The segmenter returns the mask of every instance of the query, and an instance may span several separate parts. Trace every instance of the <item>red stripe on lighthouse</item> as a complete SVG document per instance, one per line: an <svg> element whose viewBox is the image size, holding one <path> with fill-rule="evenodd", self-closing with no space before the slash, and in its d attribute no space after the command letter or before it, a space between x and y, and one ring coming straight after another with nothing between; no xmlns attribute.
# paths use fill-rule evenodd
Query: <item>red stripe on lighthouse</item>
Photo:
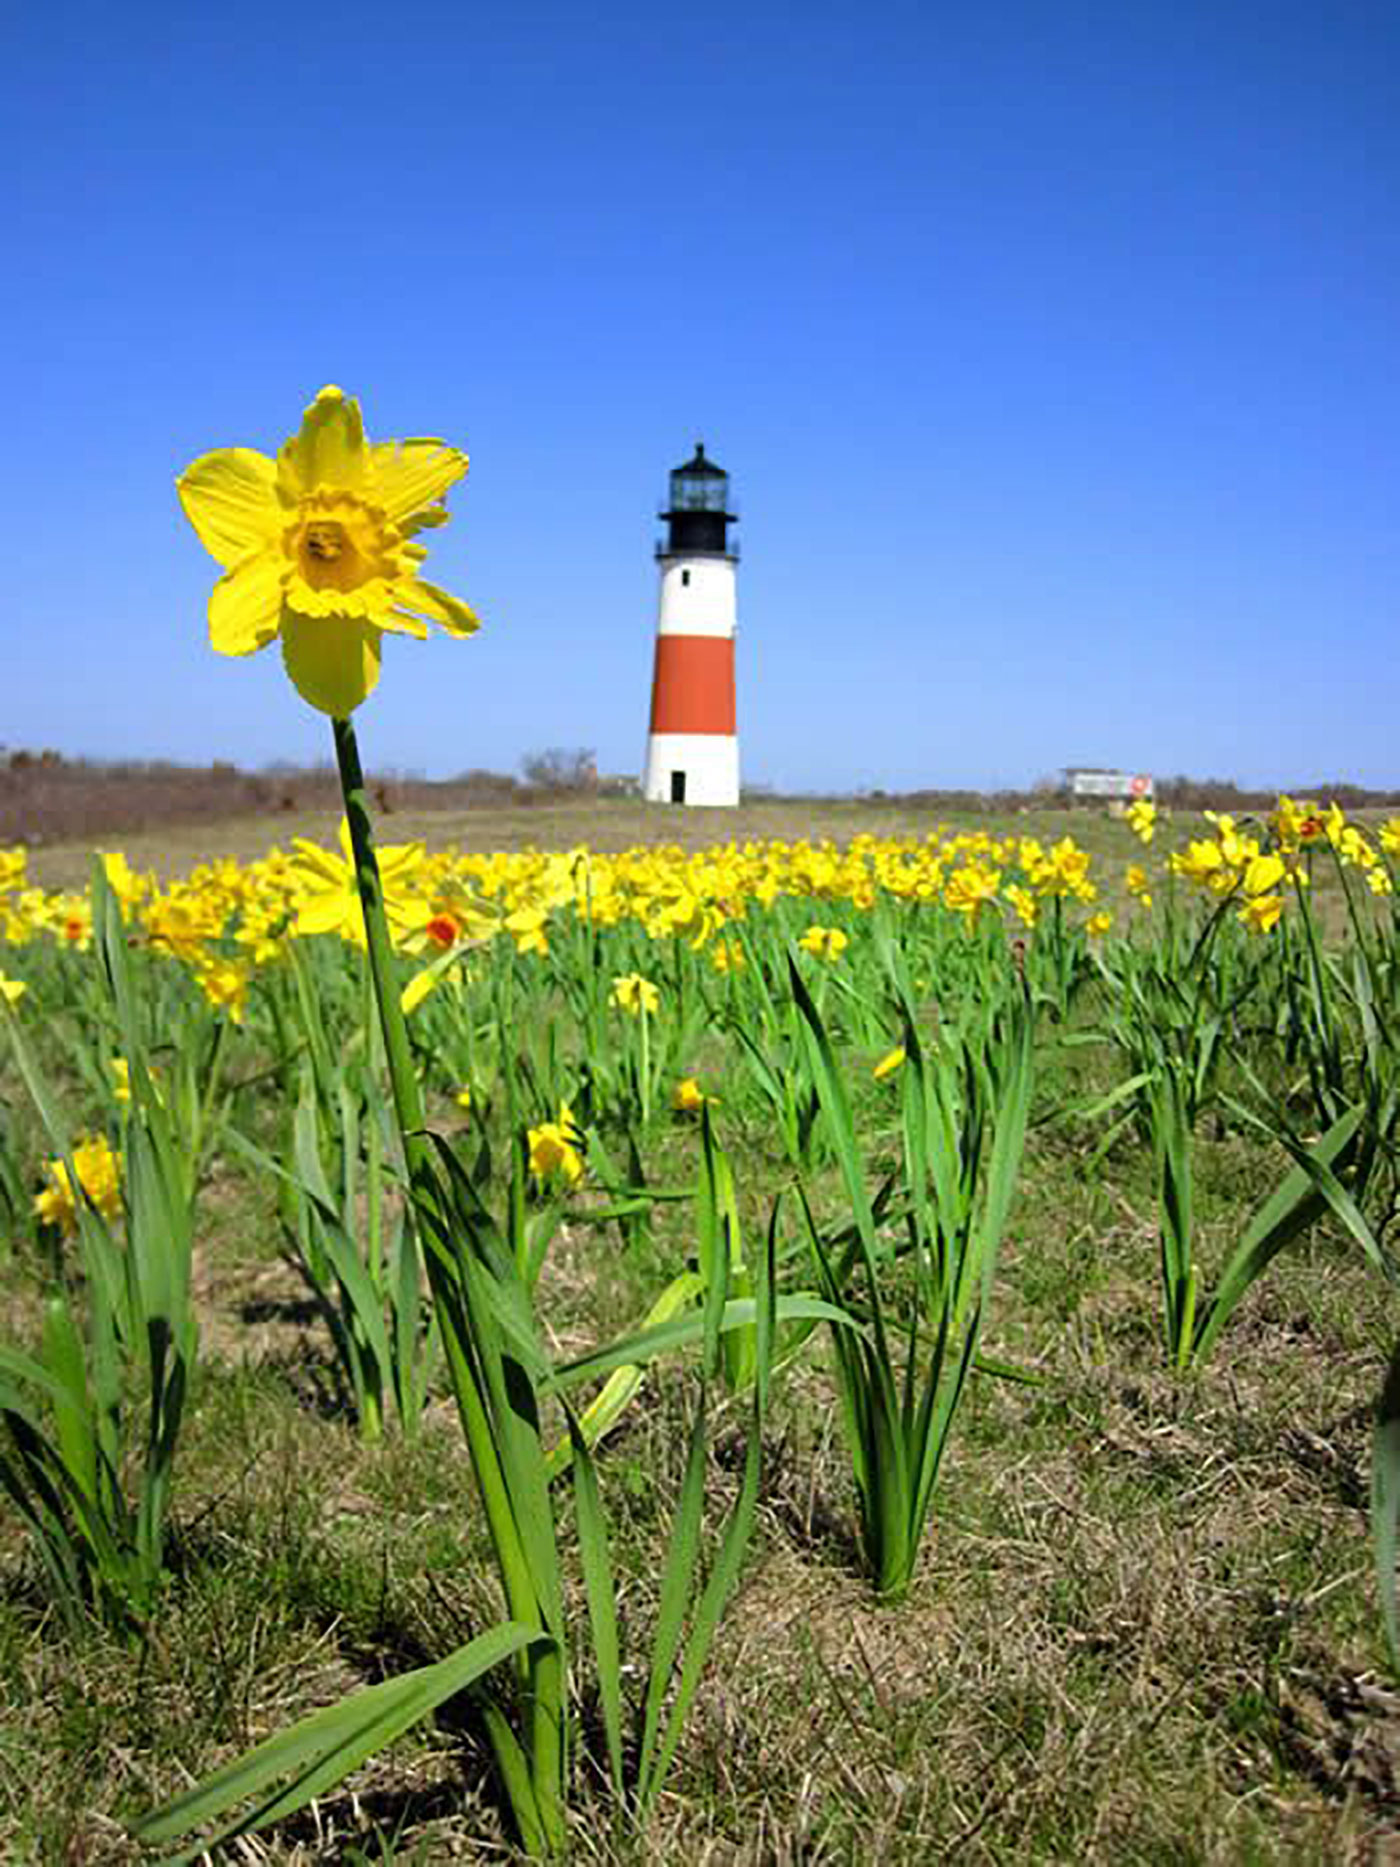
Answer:
<svg viewBox="0 0 1400 1867"><path fill-rule="evenodd" d="M736 730L734 645L732 637L662 634L657 637L651 712L651 732L732 735Z"/></svg>

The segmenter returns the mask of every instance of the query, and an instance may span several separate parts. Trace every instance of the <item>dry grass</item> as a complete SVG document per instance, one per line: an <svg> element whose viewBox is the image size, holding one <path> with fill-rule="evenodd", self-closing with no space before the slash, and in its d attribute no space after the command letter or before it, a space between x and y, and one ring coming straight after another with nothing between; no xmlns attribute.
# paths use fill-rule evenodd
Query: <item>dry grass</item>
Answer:
<svg viewBox="0 0 1400 1867"><path fill-rule="evenodd" d="M1329 1240L1314 1241L1253 1294L1216 1363L1183 1382L1161 1370L1150 1231L1120 1216L1132 1194L1077 1197L1073 1154L1050 1144L1035 1149L988 1350L1034 1368L1037 1386L979 1380L954 1450L925 1559L905 1603L876 1603L852 1566L850 1481L823 1355L809 1351L784 1375L772 1424L760 1534L648 1841L613 1830L601 1790L586 1788L578 1820L578 1857L613 1867L635 1864L986 1861L1378 1861L1400 1855L1400 1701L1382 1676L1366 1532L1368 1411L1393 1317L1386 1295ZM363 1447L324 1395L325 1356L314 1330L284 1302L295 1289L227 1199L213 1211L200 1286L209 1359L184 1451L174 1587L142 1655L99 1633L74 1643L39 1614L16 1537L5 1534L0 1847L10 1859L134 1862L121 1820L348 1686L440 1654L493 1618L493 1593L460 1438L449 1408L435 1404L417 1444ZM229 1858L284 1864L379 1859L373 1835L397 1834L395 1858L431 1862L499 1860L506 1842L471 1721L451 1716L371 1763L318 1808ZM655 1379L603 1458L630 1632L649 1627L691 1400L679 1370ZM570 1230L551 1274L570 1295L559 1325L571 1336L585 1326L604 1239ZM720 1504L737 1479L739 1414L716 1435L710 1482ZM615 1283L601 1298L609 1316L625 1301Z"/></svg>

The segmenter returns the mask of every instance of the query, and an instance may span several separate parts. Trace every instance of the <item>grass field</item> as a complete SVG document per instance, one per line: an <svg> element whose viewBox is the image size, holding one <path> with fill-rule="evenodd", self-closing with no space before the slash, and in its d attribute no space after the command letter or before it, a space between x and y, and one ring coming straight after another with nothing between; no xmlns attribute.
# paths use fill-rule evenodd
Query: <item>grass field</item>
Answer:
<svg viewBox="0 0 1400 1867"><path fill-rule="evenodd" d="M1141 1133L1088 1112L1124 1074L1102 1045L1064 1042L1102 1022L1104 986L1086 971L1067 1020L1041 1025L1032 1115L994 1292L913 1581L902 1600L880 1600L861 1571L857 1499L824 1337L780 1367L764 1429L765 1469L755 1532L667 1784L645 1835L618 1821L602 1775L598 1705L584 1694L570 1831L577 1859L603 1863L1256 1862L1400 1860L1400 1695L1385 1652L1367 1522L1372 1410L1396 1333L1396 1295L1331 1218L1314 1224L1248 1293L1212 1360L1180 1373L1163 1361L1158 1173ZM19 1520L0 1508L0 1855L15 1862L137 1862L130 1822L243 1749L354 1686L437 1659L500 1616L488 1545L450 1390L436 1377L418 1433L365 1441L314 1292L293 1262L276 1186L245 1154L211 1147L199 1187L192 1282L202 1344L179 1457L164 1589L142 1633L56 1617ZM473 1862L513 1857L510 1831L478 1718L456 1699L298 1815L229 1849L229 1860ZM927 836L937 820L892 805L761 803L724 815L594 803L495 812L396 814L379 823L381 841L490 852L769 839ZM535 1296L550 1354L562 1357L633 1327L695 1246L690 1202L657 1204L642 1227L590 1216L610 1202L588 1181L566 1205ZM651 1626L696 1396L692 1367L662 1362L598 1454L626 1628ZM846 1193L830 1154L799 1170L743 1078L732 1035L715 1028L688 1055L714 1092L746 1237L761 1237L776 1190L806 1183L821 1218L839 1219ZM1197 1245L1208 1282L1287 1163L1220 1105L1202 1109L1193 1154ZM120 839L133 868L172 878L221 855L247 862L300 833L330 843L336 820L252 819ZM1117 905L1131 844L1119 822L1047 810L975 824L992 836L1075 837L1105 871L1104 897ZM898 1105L870 1075L875 1050L844 1029L841 1050L864 1148L883 1167L898 1160ZM15 1233L0 1308L0 1341L33 1343L53 1266L34 1236ZM644 1127L647 1183L688 1188L697 1175L698 1131L663 1108ZM721 1506L740 1486L746 1401L727 1397L709 1431L708 1481ZM44 1143L12 1060L0 1049L8 1145L31 1182ZM94 1100L59 1027L34 1039L72 1120L91 1119ZM270 1145L257 1041L243 1033L232 1116ZM46 889L82 886L90 852L55 846L32 852L30 877ZM426 1060L433 1126L466 1141L472 1128ZM1339 891L1319 884L1324 926L1340 931Z"/></svg>

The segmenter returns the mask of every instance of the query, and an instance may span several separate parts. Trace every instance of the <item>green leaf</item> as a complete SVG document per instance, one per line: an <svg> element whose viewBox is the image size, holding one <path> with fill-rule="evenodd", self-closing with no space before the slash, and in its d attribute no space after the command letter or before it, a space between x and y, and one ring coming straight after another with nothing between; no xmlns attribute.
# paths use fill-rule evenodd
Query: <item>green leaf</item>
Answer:
<svg viewBox="0 0 1400 1867"><path fill-rule="evenodd" d="M1379 1400L1374 1424L1371 1497L1371 1526L1379 1595L1392 1665L1400 1672L1400 1605L1397 1601L1397 1526L1400 1522L1400 1340L1392 1352L1386 1379Z"/></svg>
<svg viewBox="0 0 1400 1867"><path fill-rule="evenodd" d="M572 1456L574 1492L578 1520L580 1555L614 1797L621 1807L624 1791L622 1731L621 1658L616 1609L615 1586L597 1477L588 1440L571 1408L567 1414Z"/></svg>
<svg viewBox="0 0 1400 1867"><path fill-rule="evenodd" d="M1295 1151L1296 1166L1255 1213L1198 1322L1193 1350L1195 1361L1202 1362L1245 1293L1278 1254L1318 1218L1328 1202L1322 1177L1345 1198L1331 1169L1346 1162L1358 1137L1364 1111L1356 1107L1345 1112L1311 1148Z"/></svg>
<svg viewBox="0 0 1400 1867"><path fill-rule="evenodd" d="M632 1363L641 1364L692 1345L703 1339L705 1325L703 1316L691 1312L654 1327L640 1329L609 1346L556 1366L550 1385L561 1392ZM836 1303L799 1295L777 1299L777 1324L826 1322L838 1329L852 1329L864 1335L866 1328ZM735 1299L726 1304L718 1325L721 1331L752 1329L758 1319L755 1299Z"/></svg>
<svg viewBox="0 0 1400 1867"><path fill-rule="evenodd" d="M139 1822L132 1832L143 1843L162 1843L180 1838L206 1823L219 1820L239 1804L257 1798L253 1807L180 1858L189 1860L239 1834L249 1833L295 1812L337 1784L366 1759L502 1661L542 1640L539 1630L508 1622L474 1639L447 1659L361 1690L266 1741Z"/></svg>

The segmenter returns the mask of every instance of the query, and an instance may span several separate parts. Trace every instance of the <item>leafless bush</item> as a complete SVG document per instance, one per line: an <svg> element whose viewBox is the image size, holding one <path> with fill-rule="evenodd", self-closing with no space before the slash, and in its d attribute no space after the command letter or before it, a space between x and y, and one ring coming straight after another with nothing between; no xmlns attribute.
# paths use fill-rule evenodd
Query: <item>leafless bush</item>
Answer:
<svg viewBox="0 0 1400 1867"><path fill-rule="evenodd" d="M554 793L595 793L598 785L596 754L592 748L554 748L527 754L520 763L525 781L532 789Z"/></svg>
<svg viewBox="0 0 1400 1867"><path fill-rule="evenodd" d="M19 751L0 756L0 846L19 843L34 846L112 838L156 827L278 813L291 817L339 808L339 784L333 766L298 767L284 762L251 774L221 760L206 767L184 767L169 761L99 761L63 759L58 753ZM499 805L520 799L523 789L513 776L473 770L446 782L371 773L369 781L377 810L387 814L409 809L454 810Z"/></svg>

